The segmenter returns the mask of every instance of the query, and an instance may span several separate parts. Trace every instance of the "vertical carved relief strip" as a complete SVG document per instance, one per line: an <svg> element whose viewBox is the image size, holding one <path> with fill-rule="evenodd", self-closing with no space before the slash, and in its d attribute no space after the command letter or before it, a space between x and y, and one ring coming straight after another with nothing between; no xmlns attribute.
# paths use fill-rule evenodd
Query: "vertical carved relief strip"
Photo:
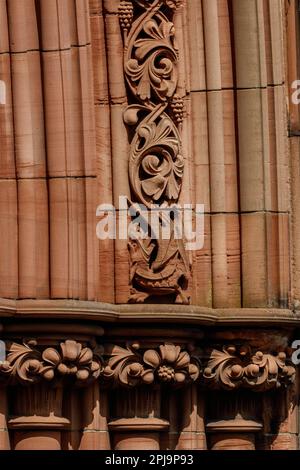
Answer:
<svg viewBox="0 0 300 470"><path fill-rule="evenodd" d="M159 297L161 301L172 301L188 305L189 299L186 292L190 275L190 266L183 240L177 240L175 234L175 223L169 211L178 202L181 191L184 168L184 159L182 153L181 126L183 115L183 99L177 94L178 80L178 63L179 53L176 43L176 36L173 21L175 10L182 7L183 1L161 0L120 1L119 16L124 38L124 72L127 84L129 105L124 114L124 121L127 126L130 141L129 174L132 202L141 205L147 210L143 237L132 237L129 242L131 265L130 279L131 285L131 293L129 301L135 303L142 303L147 300ZM164 207L164 211L159 211L159 221L155 229L149 215L154 206ZM166 241L161 233L166 221L170 228L170 236Z"/></svg>

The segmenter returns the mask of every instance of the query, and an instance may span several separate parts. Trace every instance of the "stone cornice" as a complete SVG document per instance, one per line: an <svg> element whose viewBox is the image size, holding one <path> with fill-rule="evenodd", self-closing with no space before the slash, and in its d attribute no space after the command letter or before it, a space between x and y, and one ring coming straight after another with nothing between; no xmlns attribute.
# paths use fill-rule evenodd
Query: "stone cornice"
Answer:
<svg viewBox="0 0 300 470"><path fill-rule="evenodd" d="M300 323L300 312L287 309L255 308L215 309L194 306L168 305L119 305L94 302L67 300L14 300L0 299L0 319L12 317L22 319L46 318L50 319L87 320L105 323L167 323L172 323L205 326L236 326L240 325L255 326L277 326L297 327Z"/></svg>
<svg viewBox="0 0 300 470"><path fill-rule="evenodd" d="M287 357L290 351L281 349L276 352L264 352L251 348L248 344L226 345L221 349L199 345L188 345L184 347L168 342L150 348L143 346L137 341L128 343L124 346L112 344L100 345L94 342L90 345L70 339L50 348L34 340L25 340L21 343L6 341L7 356L6 361L0 364L0 378L3 383L29 385L45 381L55 385L63 383L82 386L99 379L102 386L111 388L162 385L174 387L185 386L194 382L205 388L232 390L244 388L260 392L288 386L294 382L296 370Z"/></svg>

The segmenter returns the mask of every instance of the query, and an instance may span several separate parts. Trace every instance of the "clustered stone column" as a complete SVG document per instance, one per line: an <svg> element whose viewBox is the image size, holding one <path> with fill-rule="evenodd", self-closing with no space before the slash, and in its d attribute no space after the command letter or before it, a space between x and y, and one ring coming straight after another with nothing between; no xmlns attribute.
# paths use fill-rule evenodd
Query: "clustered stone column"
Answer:
<svg viewBox="0 0 300 470"><path fill-rule="evenodd" d="M47 347L42 341L26 340L22 343L7 341L7 360L0 365L1 393L1 423L0 446L4 449L12 448L16 450L37 449L114 449L118 450L135 449L207 449L255 449L255 435L262 430L261 413L249 396L255 391L262 393L291 385L295 378L295 368L290 364L285 352L281 351L276 354L253 351L250 346L226 345L222 350L200 345L178 345L168 342L161 344L154 341L152 349L132 341L125 346L80 342L73 340L66 340ZM201 400L207 392L214 397L213 415L208 407L209 399ZM77 406L75 413L71 409Z"/></svg>

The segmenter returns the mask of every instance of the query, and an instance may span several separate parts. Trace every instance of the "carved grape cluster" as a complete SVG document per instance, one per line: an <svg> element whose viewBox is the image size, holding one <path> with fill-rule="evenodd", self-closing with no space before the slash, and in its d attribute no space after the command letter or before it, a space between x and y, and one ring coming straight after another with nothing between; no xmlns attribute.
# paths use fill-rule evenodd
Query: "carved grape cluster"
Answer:
<svg viewBox="0 0 300 470"><path fill-rule="evenodd" d="M173 367L172 367L164 365L160 366L157 372L158 377L164 382L170 382L174 380L175 376L175 371Z"/></svg>
<svg viewBox="0 0 300 470"><path fill-rule="evenodd" d="M120 24L123 30L128 31L130 28L132 24L133 18L133 14L134 10L133 5L131 1L122 0L120 3L119 8L119 16Z"/></svg>
<svg viewBox="0 0 300 470"><path fill-rule="evenodd" d="M181 97L177 94L175 94L171 102L171 106L176 122L179 124L183 122L184 112L184 102L182 97Z"/></svg>

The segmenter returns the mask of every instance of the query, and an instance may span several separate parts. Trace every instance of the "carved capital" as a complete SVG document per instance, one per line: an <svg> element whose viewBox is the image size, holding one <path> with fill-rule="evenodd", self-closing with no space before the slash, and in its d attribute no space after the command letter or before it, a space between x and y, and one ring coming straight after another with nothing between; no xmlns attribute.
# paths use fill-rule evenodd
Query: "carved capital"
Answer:
<svg viewBox="0 0 300 470"><path fill-rule="evenodd" d="M253 353L250 347L246 346L238 347L234 346L224 346L222 351L214 349L211 353L203 373L204 384L214 388L222 388L228 390L232 390L243 387L251 389L255 391L264 391L279 388L293 383L295 376L295 367L288 361L286 353L282 351L275 355L258 351Z"/></svg>
<svg viewBox="0 0 300 470"><path fill-rule="evenodd" d="M163 383L178 386L186 384L197 380L200 373L200 368L197 360L192 358L187 351L182 350L180 346L176 346L168 343L160 346L156 349L151 349L142 351L139 342L128 345L126 349L116 346L109 346L107 350L109 356L108 361L103 373L105 378L113 381L115 385L133 386L145 384L146 385L151 385L155 383Z"/></svg>
<svg viewBox="0 0 300 470"><path fill-rule="evenodd" d="M44 380L51 381L66 378L78 383L84 383L98 378L101 372L102 368L101 350L98 348L92 350L73 340L63 341L57 349L52 347L41 350L36 340L29 340L20 344L13 342L7 344L7 359L4 363L0 365L0 376L8 378L10 382L15 383L32 384Z"/></svg>

